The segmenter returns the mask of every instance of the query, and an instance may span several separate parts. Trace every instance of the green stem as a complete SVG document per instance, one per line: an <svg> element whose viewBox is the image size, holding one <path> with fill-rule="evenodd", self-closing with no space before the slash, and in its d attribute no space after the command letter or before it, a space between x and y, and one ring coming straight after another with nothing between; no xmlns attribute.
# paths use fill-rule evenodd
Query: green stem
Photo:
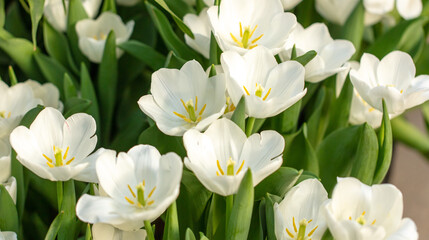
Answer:
<svg viewBox="0 0 429 240"><path fill-rule="evenodd" d="M246 130L246 134L248 138L252 133L255 121L255 118L253 117L249 117L248 121L247 119Z"/></svg>
<svg viewBox="0 0 429 240"><path fill-rule="evenodd" d="M227 229L229 224L229 221L233 205L234 199L233 195L230 195L226 197L226 219L225 224L226 222L226 228L224 229Z"/></svg>
<svg viewBox="0 0 429 240"><path fill-rule="evenodd" d="M145 229L147 233L147 239L150 240L155 240L154 234L153 231L151 224L147 219L145 222L144 220Z"/></svg>
<svg viewBox="0 0 429 240"><path fill-rule="evenodd" d="M60 211L61 209L63 197L63 182L61 181L57 181L57 196L58 210Z"/></svg>
<svg viewBox="0 0 429 240"><path fill-rule="evenodd" d="M398 140L422 153L424 156L429 157L429 137L423 133L413 125L408 122L402 117L397 117L391 121L394 139Z"/></svg>

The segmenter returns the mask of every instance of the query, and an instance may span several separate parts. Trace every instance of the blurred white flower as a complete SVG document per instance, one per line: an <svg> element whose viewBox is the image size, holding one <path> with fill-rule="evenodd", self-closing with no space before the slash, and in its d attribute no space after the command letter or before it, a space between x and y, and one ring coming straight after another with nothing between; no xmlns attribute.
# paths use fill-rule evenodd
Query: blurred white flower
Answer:
<svg viewBox="0 0 429 240"><path fill-rule="evenodd" d="M374 240L394 240L398 239L417 240L418 234L414 222L409 218L402 219L403 207L403 201L401 192L394 186L390 184L376 184L372 186L368 186L353 178L338 178L338 182L333 191L332 199L328 200L324 207L326 220L330 231L334 239L349 240L369 239Z"/></svg>
<svg viewBox="0 0 429 240"><path fill-rule="evenodd" d="M174 153L169 153L161 156L157 149L148 145L139 145L132 148L126 153L122 152L116 157L115 152L107 151L100 156L96 163L96 169L101 187L108 196L91 196L86 194L81 197L77 203L76 208L77 215L82 221L94 224L99 223L103 223L110 224L122 230L128 231L141 229L145 220L152 221L157 218L174 202L178 195L182 173L183 164L179 156Z"/></svg>
<svg viewBox="0 0 429 240"><path fill-rule="evenodd" d="M17 234L15 232L7 231L0 231L0 240L17 240Z"/></svg>
<svg viewBox="0 0 429 240"><path fill-rule="evenodd" d="M429 99L429 75L422 75L415 77L416 71L414 63L411 57L405 52L395 51L390 53L380 61L375 56L366 53L362 56L359 70L351 70L350 75L351 80L358 94L370 105L374 108L382 112L382 99L384 99L387 107L390 114L400 114L410 108L421 104Z"/></svg>
<svg viewBox="0 0 429 240"><path fill-rule="evenodd" d="M43 85L36 81L32 80L28 80L23 83L24 84L30 87L33 91L34 97L42 100L42 105L46 107L50 107L55 108L62 112L63 108L63 104L60 100L60 95L59 91L57 87L51 83L44 83ZM22 83L17 83L20 84Z"/></svg>
<svg viewBox="0 0 429 240"><path fill-rule="evenodd" d="M237 106L242 96L246 98L246 112L250 117L261 118L266 118L274 116L284 111L302 98L306 93L304 78L305 71L303 66L299 63L295 61L289 61L279 64L269 50L261 46L249 51L243 56L233 51L224 52L221 56L221 62L226 74L228 92L234 105Z"/></svg>
<svg viewBox="0 0 429 240"><path fill-rule="evenodd" d="M220 6L220 13L218 16L218 6L209 7L208 13L213 32L219 46L224 51L232 50L244 55L249 50L259 45L264 46L270 50L272 54L277 54L283 50L290 32L296 24L296 17L291 13L285 13L279 0L222 0Z"/></svg>
<svg viewBox="0 0 429 240"><path fill-rule="evenodd" d="M66 120L59 111L53 108L48 107L41 111L29 128L22 126L17 127L11 134L10 141L17 154L17 159L26 167L40 177L46 179L53 181L66 181L70 179L74 179L87 182L97 182L97 178L95 172L95 157L87 157L95 148L97 141L95 120L90 115L83 113L74 114Z"/></svg>
<svg viewBox="0 0 429 240"><path fill-rule="evenodd" d="M346 69L342 66L352 57L355 52L355 48L351 42L346 40L335 40L331 37L328 29L326 25L322 23L315 23L305 29L298 23L287 42L286 50L280 54L283 60L289 60L291 57L293 47L295 44L297 56L300 56L311 50L317 51L317 55L305 66L305 81L314 83L321 81L333 75Z"/></svg>
<svg viewBox="0 0 429 240"><path fill-rule="evenodd" d="M11 176L11 148L8 142L4 139L0 139L0 184L4 186L8 192L14 202L15 204L16 202L17 186L15 177Z"/></svg>
<svg viewBox="0 0 429 240"><path fill-rule="evenodd" d="M174 69L162 69L152 74L151 94L141 97L138 103L141 110L155 121L159 129L165 134L175 136L182 136L186 130L193 128L202 131L206 129L210 124L224 113L226 105L225 93L226 89L225 79L223 74L219 74L210 78L197 61L193 60L184 64L180 70Z"/></svg>
<svg viewBox="0 0 429 240"><path fill-rule="evenodd" d="M343 25L346 21L356 6L358 4L359 0L316 0L315 4L317 12L329 21L339 25Z"/></svg>
<svg viewBox="0 0 429 240"><path fill-rule="evenodd" d="M97 223L92 226L92 235L94 240L141 240L146 239L147 234L145 230L141 229L134 231L124 231L114 227L114 226L107 224L101 223Z"/></svg>
<svg viewBox="0 0 429 240"><path fill-rule="evenodd" d="M274 204L275 230L276 236L278 240L293 240L297 239L306 240L320 240L325 232L327 227L325 218L322 209L322 204L328 199L328 195L322 184L316 179L309 179L300 183L289 191L281 202Z"/></svg>
<svg viewBox="0 0 429 240"><path fill-rule="evenodd" d="M0 80L0 138L4 138L8 139L11 132L20 122L23 116L30 110L43 102L39 99L35 98L32 90L29 86L22 84L17 84L9 88L4 82Z"/></svg>
<svg viewBox="0 0 429 240"><path fill-rule="evenodd" d="M297 6L297 5L303 1L304 0L282 0L282 5L283 3L284 10L290 10Z"/></svg>
<svg viewBox="0 0 429 240"><path fill-rule="evenodd" d="M44 5L44 16L48 21L57 31L61 32L65 32L67 29L67 20L68 14L69 0L45 0ZM90 18L94 18L98 12L100 6L102 1L100 0L81 0L85 11Z"/></svg>
<svg viewBox="0 0 429 240"><path fill-rule="evenodd" d="M89 19L85 19L77 22L76 27L76 31L79 38L79 47L83 54L89 58L92 62L99 63L101 62L103 55L104 49L108 35L113 29L116 39L116 44L121 44L129 39L133 31L134 25L134 21L132 20L125 24L122 21L119 15L109 12L104 12L95 20ZM116 47L116 55L118 59L123 53L123 51Z"/></svg>
<svg viewBox="0 0 429 240"><path fill-rule="evenodd" d="M194 35L195 39L190 38L189 36L185 34L185 40L188 45L208 59L210 56L210 51L211 29L210 24L207 12L208 8L206 8L201 11L199 15L192 14L188 14L184 16L184 23L190 28Z"/></svg>
<svg viewBox="0 0 429 240"><path fill-rule="evenodd" d="M185 133L184 138L184 143L188 156L185 160L185 164L188 169L192 170L201 183L209 190L220 195L225 196L231 195L236 193L242 180L248 168L252 170L254 186L279 168L283 162L282 155L285 144L284 139L281 135L274 131L262 131L261 134L254 134L247 138L243 131L234 123L230 119L223 118L212 123L205 133L201 133L195 130L190 130Z"/></svg>

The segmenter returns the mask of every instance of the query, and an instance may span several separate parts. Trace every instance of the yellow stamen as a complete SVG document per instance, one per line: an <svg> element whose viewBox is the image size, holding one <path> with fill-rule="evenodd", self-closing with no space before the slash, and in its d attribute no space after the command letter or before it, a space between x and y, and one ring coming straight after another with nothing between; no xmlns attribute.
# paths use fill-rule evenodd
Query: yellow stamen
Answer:
<svg viewBox="0 0 429 240"><path fill-rule="evenodd" d="M243 37L242 25L240 21L239 25L240 27L240 37Z"/></svg>
<svg viewBox="0 0 429 240"><path fill-rule="evenodd" d="M372 112L376 109L372 108L371 108L367 111Z"/></svg>
<svg viewBox="0 0 429 240"><path fill-rule="evenodd" d="M127 197L125 197L126 201L132 205L136 204L135 203Z"/></svg>
<svg viewBox="0 0 429 240"><path fill-rule="evenodd" d="M47 164L50 168L54 168L55 166L49 162L46 162Z"/></svg>
<svg viewBox="0 0 429 240"><path fill-rule="evenodd" d="M136 195L130 186L131 185L127 185L129 190L133 196L135 199L136 197Z"/></svg>
<svg viewBox="0 0 429 240"><path fill-rule="evenodd" d="M72 158L68 161L67 160L66 165L69 165L75 158L74 157Z"/></svg>
<svg viewBox="0 0 429 240"><path fill-rule="evenodd" d="M294 236L286 227L286 231L288 235L292 238L294 238Z"/></svg>
<svg viewBox="0 0 429 240"><path fill-rule="evenodd" d="M219 176L219 172L218 171L216 172L217 176Z"/></svg>
<svg viewBox="0 0 429 240"><path fill-rule="evenodd" d="M376 223L376 220L375 220L370 224L373 225Z"/></svg>
<svg viewBox="0 0 429 240"><path fill-rule="evenodd" d="M234 42L238 45L243 48L243 44L239 41L237 39L231 32L230 35Z"/></svg>
<svg viewBox="0 0 429 240"><path fill-rule="evenodd" d="M257 24L252 31L249 36L249 40L251 38L256 30L256 29L258 26ZM258 40L262 37L261 35ZM252 43L254 43L253 40Z"/></svg>
<svg viewBox="0 0 429 240"><path fill-rule="evenodd" d="M148 198L150 198L154 192L156 188L156 185L151 191L148 196Z"/></svg>
<svg viewBox="0 0 429 240"><path fill-rule="evenodd" d="M206 106L206 104L204 104L204 105L200 112L199 113L200 117L202 115L205 110Z"/></svg>
<svg viewBox="0 0 429 240"><path fill-rule="evenodd" d="M258 46L257 44L255 45L253 45L248 48L251 49L252 49Z"/></svg>
<svg viewBox="0 0 429 240"><path fill-rule="evenodd" d="M238 175L242 169L244 165L245 160L243 160L242 163L236 173L236 175Z"/></svg>
<svg viewBox="0 0 429 240"><path fill-rule="evenodd" d="M297 232L298 231L296 226L294 216L293 219L293 223L294 231Z"/></svg>
<svg viewBox="0 0 429 240"><path fill-rule="evenodd" d="M43 157L45 157L45 158L48 162L53 163L52 159L51 159L44 154L43 155L42 153Z"/></svg>
<svg viewBox="0 0 429 240"><path fill-rule="evenodd" d="M266 94L263 99L263 101L265 101L269 95L271 91L271 87Z"/></svg>
<svg viewBox="0 0 429 240"><path fill-rule="evenodd" d="M310 223L314 220L311 219L307 222Z"/></svg>
<svg viewBox="0 0 429 240"><path fill-rule="evenodd" d="M309 232L308 237L309 237L315 232L318 227L317 225L314 229ZM309 221L308 223L310 223Z"/></svg>
<svg viewBox="0 0 429 240"><path fill-rule="evenodd" d="M154 203L154 200L152 200L148 202L147 205L150 206Z"/></svg>
<svg viewBox="0 0 429 240"><path fill-rule="evenodd" d="M219 160L217 160L217 166L219 170L219 172L222 174L220 175L224 175L224 173L220 165Z"/></svg>
<svg viewBox="0 0 429 240"><path fill-rule="evenodd" d="M184 108L187 109L187 107L184 101L182 100L184 99L180 99L181 103L182 103Z"/></svg>
<svg viewBox="0 0 429 240"><path fill-rule="evenodd" d="M7 118L10 118L11 114L11 112L9 112ZM402 91L401 92L402 94Z"/></svg>
<svg viewBox="0 0 429 240"><path fill-rule="evenodd" d="M198 107L198 98L196 95L195 100L195 111L197 111Z"/></svg>
<svg viewBox="0 0 429 240"><path fill-rule="evenodd" d="M264 34L262 34L257 38L255 39L250 43L254 44L255 43L262 38Z"/></svg>
<svg viewBox="0 0 429 240"><path fill-rule="evenodd" d="M175 115L181 118L186 121L186 122L191 123L192 121L183 115L176 112L173 112Z"/></svg>
<svg viewBox="0 0 429 240"><path fill-rule="evenodd" d="M401 90L400 92L402 95L403 91L403 90ZM10 113L9 114L10 116Z"/></svg>
<svg viewBox="0 0 429 240"><path fill-rule="evenodd" d="M145 185L145 181L144 179L142 183L143 185L144 187Z"/></svg>
<svg viewBox="0 0 429 240"><path fill-rule="evenodd" d="M69 147L67 147L66 151L63 157L64 160L66 160L69 149Z"/></svg>
<svg viewBox="0 0 429 240"><path fill-rule="evenodd" d="M251 95L250 94L244 85L243 87L247 95Z"/></svg>

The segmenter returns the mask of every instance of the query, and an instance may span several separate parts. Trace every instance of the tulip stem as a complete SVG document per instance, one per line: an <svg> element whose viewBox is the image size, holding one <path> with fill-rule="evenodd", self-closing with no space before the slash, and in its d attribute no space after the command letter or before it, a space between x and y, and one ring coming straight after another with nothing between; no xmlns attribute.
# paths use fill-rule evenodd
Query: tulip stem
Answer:
<svg viewBox="0 0 429 240"><path fill-rule="evenodd" d="M228 228L229 222L230 217L233 205L234 200L233 195L230 195L226 197L226 222L225 220L226 225L226 229Z"/></svg>
<svg viewBox="0 0 429 240"><path fill-rule="evenodd" d="M427 158L429 158L429 137L421 132L422 131L417 128L402 117L397 117L391 121L394 139L398 140L411 147L417 150L421 153Z"/></svg>
<svg viewBox="0 0 429 240"><path fill-rule="evenodd" d="M249 118L246 125L246 134L248 138L252 133L255 122L255 118L253 117L249 117Z"/></svg>
<svg viewBox="0 0 429 240"><path fill-rule="evenodd" d="M150 221L147 220L145 221L144 222L145 229L147 233L147 239L150 240L155 240L153 231Z"/></svg>
<svg viewBox="0 0 429 240"><path fill-rule="evenodd" d="M63 197L63 182L61 181L57 181L57 195L58 211L62 210L61 209L61 208Z"/></svg>

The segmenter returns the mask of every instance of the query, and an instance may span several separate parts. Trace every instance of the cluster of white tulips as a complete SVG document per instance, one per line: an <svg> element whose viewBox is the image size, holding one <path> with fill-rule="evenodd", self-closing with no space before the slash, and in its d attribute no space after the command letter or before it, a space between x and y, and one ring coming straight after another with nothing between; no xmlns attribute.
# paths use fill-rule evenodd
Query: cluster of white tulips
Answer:
<svg viewBox="0 0 429 240"><path fill-rule="evenodd" d="M403 218L403 198L401 192L386 179L391 163L394 136L429 157L429 138L399 116L409 109L420 105L429 126L429 74L429 44L428 40L429 2L418 0L155 0L39 0L17 1L0 1L0 63L2 67L0 83L0 239L93 239L97 240L162 239L211 239L372 240L415 240L419 238L416 225L410 218ZM27 22L21 16L26 10L30 16Z"/></svg>

